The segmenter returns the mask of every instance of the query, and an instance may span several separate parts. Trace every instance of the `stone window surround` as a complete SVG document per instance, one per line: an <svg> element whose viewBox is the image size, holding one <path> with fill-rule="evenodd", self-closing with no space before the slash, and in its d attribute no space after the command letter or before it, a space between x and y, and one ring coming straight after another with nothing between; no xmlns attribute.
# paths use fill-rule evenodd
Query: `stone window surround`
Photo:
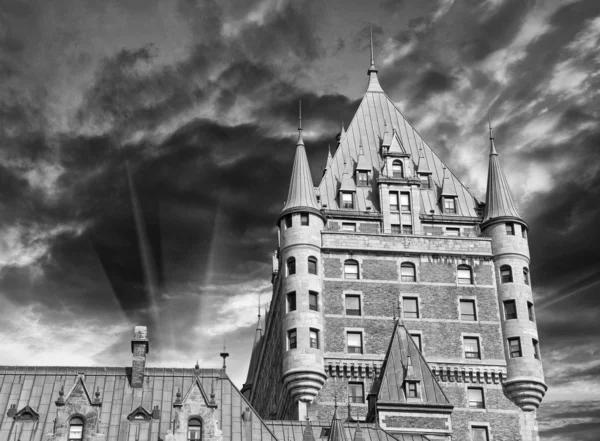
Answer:
<svg viewBox="0 0 600 441"><path fill-rule="evenodd" d="M342 269L342 274L341 279L344 280L362 280L363 278L362 272L363 264L363 257L353 256L355 255L350 254L346 254L346 256L341 259ZM358 275L357 279L346 279L345 276L345 263L349 260L353 260L357 262L358 264Z"/></svg>
<svg viewBox="0 0 600 441"><path fill-rule="evenodd" d="M342 305L343 311L343 315L346 316L346 311L346 307L345 300L347 295L354 296L359 296L360 298L361 315L357 316L347 316L351 318L356 317L363 317L365 316L364 309L364 296L362 291L354 290L343 290L341 296Z"/></svg>
<svg viewBox="0 0 600 441"><path fill-rule="evenodd" d="M463 321L461 317L460 304L461 300L464 300L473 301L474 303L475 320L471 323L476 323L480 321L480 317L478 305L477 298L476 296L468 296L462 295L457 298L457 304L458 318L460 322L464 322L468 323L472 321Z"/></svg>
<svg viewBox="0 0 600 441"><path fill-rule="evenodd" d="M470 386L466 384L465 385L465 391L466 395L467 403L466 407L471 411L480 412L487 412L487 400L486 391L485 387L479 386ZM483 407L484 408L471 408L469 405L469 399L468 390L471 389L478 389L482 391ZM488 427L488 431L489 433L489 429Z"/></svg>
<svg viewBox="0 0 600 441"><path fill-rule="evenodd" d="M410 257L403 257L400 259L398 259L398 268L399 282L408 284L411 283L418 283L420 279L419 266L420 258ZM414 266L415 274L415 281L407 282L402 282L402 264L409 263Z"/></svg>
<svg viewBox="0 0 600 441"><path fill-rule="evenodd" d="M474 268L474 264L472 264L468 262L464 259L460 259L460 263L457 262L455 269L456 273L456 282L457 286L473 286L477 285L476 280ZM470 268L471 276L471 284L463 284L459 283L458 278L458 272L459 266L463 266L461 265L467 266Z"/></svg>
<svg viewBox="0 0 600 441"><path fill-rule="evenodd" d="M491 430L490 423L488 422L479 422L469 421L469 434L471 441L472 439L472 431L473 427L486 427L487 429L488 437L488 441L493 441L493 436Z"/></svg>
<svg viewBox="0 0 600 441"><path fill-rule="evenodd" d="M461 338L462 358L467 361L474 361L481 362L484 358L484 346L482 338L480 333L461 332ZM471 338L478 338L479 346L479 350L480 358L476 359L466 358L465 353L464 337Z"/></svg>
<svg viewBox="0 0 600 441"><path fill-rule="evenodd" d="M400 312L403 320L419 320L423 317L422 310L422 301L421 297L419 293L401 293L399 297L401 308ZM417 298L417 304L418 318L408 318L404 317L404 305L403 298Z"/></svg>
<svg viewBox="0 0 600 441"><path fill-rule="evenodd" d="M367 352L365 350L366 348L366 333L363 327L344 327L344 350L345 354L353 355L357 355L356 353L348 353L348 342L347 337L348 333L361 333L362 353L358 355L363 355Z"/></svg>

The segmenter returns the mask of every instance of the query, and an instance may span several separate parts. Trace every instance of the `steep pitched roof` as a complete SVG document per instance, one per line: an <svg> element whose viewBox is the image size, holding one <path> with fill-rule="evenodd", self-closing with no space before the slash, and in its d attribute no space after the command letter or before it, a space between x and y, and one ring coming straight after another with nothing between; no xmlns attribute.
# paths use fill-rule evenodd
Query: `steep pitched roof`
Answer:
<svg viewBox="0 0 600 441"><path fill-rule="evenodd" d="M248 371L247 377L243 387L242 391L243 393L247 386L251 386L253 381L257 363L260 353L260 349L262 337L262 328L260 312L260 307L259 310L258 320L257 324L255 334Z"/></svg>
<svg viewBox="0 0 600 441"><path fill-rule="evenodd" d="M433 210L435 214L442 214L438 203L443 179L443 162L410 124L386 94L382 90L377 78L377 72L374 67L369 70L369 85L364 96L333 157L333 161L323 176L319 186L322 207L328 210L336 210L340 209L337 194L345 170L344 161L351 160L356 162L359 155L359 145L363 146L366 163L372 173L371 187L357 189L355 210L366 211L368 206L377 211L381 211L378 198L377 181L383 166L383 160L380 154L380 147L387 131L387 141L391 143L393 130L395 130L402 147L415 163L419 160L419 149L422 149L421 169L430 169L433 191L421 191L421 213L428 214ZM449 172L449 180L457 195L457 215L478 218L475 208L478 203L465 187L453 174Z"/></svg>
<svg viewBox="0 0 600 441"><path fill-rule="evenodd" d="M510 217L522 220L516 208L507 182L499 161L498 154L496 150L491 125L490 126L490 149L488 177L484 215L482 224L497 218Z"/></svg>
<svg viewBox="0 0 600 441"><path fill-rule="evenodd" d="M343 425L337 414L337 405L336 405L331 423L329 436L327 441L345 441L347 440L345 431L344 430Z"/></svg>
<svg viewBox="0 0 600 441"><path fill-rule="evenodd" d="M404 390L404 383L406 379L420 381L422 385L422 397L421 404L452 406L435 378L423 356L403 325L396 323L393 335L387 352L382 370L377 398L377 404L408 403Z"/></svg>

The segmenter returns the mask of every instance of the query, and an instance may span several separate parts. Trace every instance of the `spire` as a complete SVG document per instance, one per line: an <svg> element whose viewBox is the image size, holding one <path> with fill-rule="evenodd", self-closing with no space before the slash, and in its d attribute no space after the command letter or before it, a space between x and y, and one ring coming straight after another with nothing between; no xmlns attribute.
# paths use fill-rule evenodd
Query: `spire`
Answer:
<svg viewBox="0 0 600 441"><path fill-rule="evenodd" d="M315 441L315 439L313 431L312 426L308 417L307 415L307 419L306 426L303 432L303 436L302 441Z"/></svg>
<svg viewBox="0 0 600 441"><path fill-rule="evenodd" d="M375 65L374 58L373 42L372 27L370 27L370 51L371 57L370 66L367 72L369 77L369 82L367 92L384 92L380 85L378 80L377 75L378 70Z"/></svg>
<svg viewBox="0 0 600 441"><path fill-rule="evenodd" d="M365 441L365 440L360 424L358 418L356 421L356 427L353 439L353 441Z"/></svg>
<svg viewBox="0 0 600 441"><path fill-rule="evenodd" d="M515 218L522 220L516 208L507 182L499 161L499 157L497 152L495 146L491 123L488 118L490 137L490 148L487 189L486 194L486 202L484 210L483 223L489 222L496 218Z"/></svg>
<svg viewBox="0 0 600 441"><path fill-rule="evenodd" d="M299 107L299 133L292 173L290 185L287 200L280 216L293 212L300 211L311 211L316 214L321 215L315 194L314 186L302 136L301 119L301 107Z"/></svg>
<svg viewBox="0 0 600 441"><path fill-rule="evenodd" d="M323 170L323 175L325 175L325 174L328 170L329 169L333 159L332 157L330 145L328 145L328 154L326 162L326 165Z"/></svg>
<svg viewBox="0 0 600 441"><path fill-rule="evenodd" d="M298 133L299 131L297 145L303 145L304 147L304 142L302 136L302 127L301 108L301 100L299 100L299 122Z"/></svg>
<svg viewBox="0 0 600 441"><path fill-rule="evenodd" d="M341 421L338 416L337 411L337 396L335 400L335 405L333 418L331 422L330 433L327 441L346 441L344 429Z"/></svg>

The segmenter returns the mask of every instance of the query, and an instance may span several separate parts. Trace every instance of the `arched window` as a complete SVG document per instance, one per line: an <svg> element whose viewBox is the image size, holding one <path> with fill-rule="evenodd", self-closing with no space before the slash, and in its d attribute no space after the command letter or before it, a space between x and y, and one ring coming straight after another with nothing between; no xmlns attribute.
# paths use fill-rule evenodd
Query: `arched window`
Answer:
<svg viewBox="0 0 600 441"><path fill-rule="evenodd" d="M501 279L501 283L512 283L513 281L512 270L510 266L508 265L503 265L500 267Z"/></svg>
<svg viewBox="0 0 600 441"><path fill-rule="evenodd" d="M403 178L404 176L403 169L403 165L401 161L399 160L394 160L392 164L392 176L395 178Z"/></svg>
<svg viewBox="0 0 600 441"><path fill-rule="evenodd" d="M287 275L289 276L295 274L296 274L296 262L294 257L289 257L291 258L288 258L286 263L287 269Z"/></svg>
<svg viewBox="0 0 600 441"><path fill-rule="evenodd" d="M77 416L70 419L69 424L69 430L68 441L79 441L83 439L84 423L83 419Z"/></svg>
<svg viewBox="0 0 600 441"><path fill-rule="evenodd" d="M473 284L472 270L470 266L466 265L459 265L457 269L458 275L458 284Z"/></svg>
<svg viewBox="0 0 600 441"><path fill-rule="evenodd" d="M358 262L355 260L346 260L344 264L344 278L347 279L358 279L359 277Z"/></svg>
<svg viewBox="0 0 600 441"><path fill-rule="evenodd" d="M524 282L526 285L530 285L529 272L528 268L527 267L523 267L523 272Z"/></svg>
<svg viewBox="0 0 600 441"><path fill-rule="evenodd" d="M196 441L202 439L202 421L198 418L191 418L188 422L188 434L187 441Z"/></svg>
<svg viewBox="0 0 600 441"><path fill-rule="evenodd" d="M317 273L317 258L313 256L309 256L308 259L308 273L316 275Z"/></svg>
<svg viewBox="0 0 600 441"><path fill-rule="evenodd" d="M415 265L409 262L405 262L401 264L401 281L406 282L415 282L416 280L416 274Z"/></svg>

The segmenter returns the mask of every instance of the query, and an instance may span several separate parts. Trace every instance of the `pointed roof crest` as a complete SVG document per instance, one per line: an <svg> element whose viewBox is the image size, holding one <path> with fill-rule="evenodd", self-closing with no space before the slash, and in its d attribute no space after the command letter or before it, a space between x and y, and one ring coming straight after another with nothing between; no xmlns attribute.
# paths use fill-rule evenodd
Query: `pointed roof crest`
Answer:
<svg viewBox="0 0 600 441"><path fill-rule="evenodd" d="M297 145L304 145L304 142L302 136L302 126L301 107L301 100L299 100L299 115L298 138Z"/></svg>
<svg viewBox="0 0 600 441"><path fill-rule="evenodd" d="M370 28L370 47L371 61L370 66L368 70L369 82L367 92L379 92L383 93L383 90L380 85L377 76L378 69L375 67L374 58L373 42L372 31L372 25Z"/></svg>

